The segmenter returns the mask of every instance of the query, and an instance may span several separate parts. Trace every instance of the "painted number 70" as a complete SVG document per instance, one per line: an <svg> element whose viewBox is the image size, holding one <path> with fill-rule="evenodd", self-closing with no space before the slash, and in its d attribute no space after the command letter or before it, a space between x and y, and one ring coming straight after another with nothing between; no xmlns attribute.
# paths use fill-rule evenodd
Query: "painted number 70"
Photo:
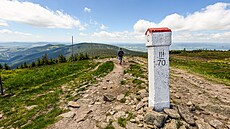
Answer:
<svg viewBox="0 0 230 129"><path fill-rule="evenodd" d="M157 60L158 66L165 66L166 65L166 61L164 60Z"/></svg>

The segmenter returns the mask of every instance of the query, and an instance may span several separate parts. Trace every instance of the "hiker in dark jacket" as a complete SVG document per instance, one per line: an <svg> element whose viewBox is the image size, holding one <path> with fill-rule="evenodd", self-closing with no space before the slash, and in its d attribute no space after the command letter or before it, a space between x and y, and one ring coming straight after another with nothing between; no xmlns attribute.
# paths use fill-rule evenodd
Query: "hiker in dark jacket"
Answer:
<svg viewBox="0 0 230 129"><path fill-rule="evenodd" d="M120 48L120 50L118 52L118 59L120 60L120 64L119 62L120 66L122 64L122 60L124 53L122 50L122 48Z"/></svg>

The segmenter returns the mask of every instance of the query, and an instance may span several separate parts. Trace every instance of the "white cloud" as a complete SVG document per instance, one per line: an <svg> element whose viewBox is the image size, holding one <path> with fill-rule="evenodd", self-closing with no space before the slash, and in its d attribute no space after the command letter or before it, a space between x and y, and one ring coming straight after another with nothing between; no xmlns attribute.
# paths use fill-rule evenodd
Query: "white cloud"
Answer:
<svg viewBox="0 0 230 129"><path fill-rule="evenodd" d="M1 31L0 29L0 34L9 34L20 35L29 36L33 34L21 32L8 30L9 29L2 29Z"/></svg>
<svg viewBox="0 0 230 129"><path fill-rule="evenodd" d="M149 28L157 27L156 23L144 20L140 20L138 21L137 21L135 25L133 27L135 32L140 33L144 33L148 27Z"/></svg>
<svg viewBox="0 0 230 129"><path fill-rule="evenodd" d="M89 13L91 12L91 9L86 7L84 8L84 12Z"/></svg>
<svg viewBox="0 0 230 129"><path fill-rule="evenodd" d="M108 27L103 24L100 26L101 31L102 30L104 30L108 28Z"/></svg>
<svg viewBox="0 0 230 129"><path fill-rule="evenodd" d="M82 33L79 33L79 36L88 36L88 34L84 33L80 32Z"/></svg>
<svg viewBox="0 0 230 129"><path fill-rule="evenodd" d="M173 34L173 40L176 42L229 42L230 40L230 31L226 31L228 32L221 32L211 33L195 32L177 32Z"/></svg>
<svg viewBox="0 0 230 129"><path fill-rule="evenodd" d="M203 9L199 11L193 13L186 16L184 16L177 14L177 13L166 16L160 23L157 23L145 20L141 20L137 21L135 25L133 27L135 31L135 32L144 33L148 27L168 27L172 29L174 31L192 31L211 30L230 30L230 3L215 3L217 4L210 5Z"/></svg>
<svg viewBox="0 0 230 129"><path fill-rule="evenodd" d="M101 32L96 32L92 35L98 37L102 37L117 38L125 38L132 34L133 33L127 32L129 31L118 32L114 32L100 31Z"/></svg>
<svg viewBox="0 0 230 129"><path fill-rule="evenodd" d="M0 19L0 26L6 27L7 26L9 25L7 24L6 21Z"/></svg>
<svg viewBox="0 0 230 129"><path fill-rule="evenodd" d="M1 5L0 10L0 18L7 21L13 21L22 23L27 24L32 26L50 28L72 28L77 27L81 30L85 29L84 25L82 25L80 21L76 19L65 13L58 10L57 11L53 11L47 8L45 8L39 5L40 4L36 4L29 2L20 2L16 0L12 1L4 0L0 0Z"/></svg>

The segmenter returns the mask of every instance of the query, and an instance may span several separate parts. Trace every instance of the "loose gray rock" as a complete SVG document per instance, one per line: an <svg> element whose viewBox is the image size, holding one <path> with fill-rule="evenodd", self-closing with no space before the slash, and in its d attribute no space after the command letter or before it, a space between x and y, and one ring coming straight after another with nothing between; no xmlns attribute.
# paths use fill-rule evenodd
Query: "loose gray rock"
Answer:
<svg viewBox="0 0 230 129"><path fill-rule="evenodd" d="M143 121L144 117L145 116L139 115L138 114L136 118L135 118L137 122Z"/></svg>
<svg viewBox="0 0 230 129"><path fill-rule="evenodd" d="M199 119L195 121L196 125L197 125L198 129L215 129L208 124L209 123L204 122L204 120L203 119Z"/></svg>
<svg viewBox="0 0 230 129"><path fill-rule="evenodd" d="M114 119L116 119L116 120L121 117L121 118L125 118L126 115L124 111L119 111L113 115Z"/></svg>
<svg viewBox="0 0 230 129"><path fill-rule="evenodd" d="M176 119L180 118L180 116L177 110L171 109L164 109L164 111L168 116L169 114L169 117Z"/></svg>
<svg viewBox="0 0 230 129"><path fill-rule="evenodd" d="M89 113L93 111L91 110L81 110L83 111L78 111L75 116L75 119L73 119L77 122L83 121L87 119Z"/></svg>
<svg viewBox="0 0 230 129"><path fill-rule="evenodd" d="M176 94L175 96L177 99L181 99L181 97L180 96Z"/></svg>
<svg viewBox="0 0 230 129"><path fill-rule="evenodd" d="M147 124L151 125L155 125L160 128L163 127L164 124L167 118L167 115L163 114L153 111L149 112L147 112L147 113L144 117L144 122Z"/></svg>
<svg viewBox="0 0 230 129"><path fill-rule="evenodd" d="M195 121L191 113L190 113L188 108L183 105L179 105L181 106L178 106L180 116L189 124L191 125L195 125Z"/></svg>
<svg viewBox="0 0 230 129"><path fill-rule="evenodd" d="M77 102L73 101L71 101L68 103L68 107L77 108L81 107L80 106Z"/></svg>
<svg viewBox="0 0 230 129"><path fill-rule="evenodd" d="M143 107L145 105L144 102L142 102L142 101L138 103L136 107L136 111L137 111Z"/></svg>
<svg viewBox="0 0 230 129"><path fill-rule="evenodd" d="M164 127L163 129L177 129L177 123L175 119L172 119L169 124L168 122Z"/></svg>
<svg viewBox="0 0 230 129"><path fill-rule="evenodd" d="M125 97L125 95L123 94L121 94L117 96L117 100L119 101Z"/></svg>
<svg viewBox="0 0 230 129"><path fill-rule="evenodd" d="M65 118L75 118L73 117L77 114L75 112L71 111L70 112L66 112L66 113L59 115Z"/></svg>
<svg viewBox="0 0 230 129"><path fill-rule="evenodd" d="M223 123L220 121L216 119L212 119L214 120L209 121L209 124L215 128L220 128L218 127L223 126Z"/></svg>
<svg viewBox="0 0 230 129"><path fill-rule="evenodd" d="M145 90L147 89L143 89L139 91L138 92L142 98L149 96L148 95L147 91Z"/></svg>
<svg viewBox="0 0 230 129"><path fill-rule="evenodd" d="M130 122L135 123L137 121L134 119L130 119Z"/></svg>
<svg viewBox="0 0 230 129"><path fill-rule="evenodd" d="M190 100L188 103L187 101L187 106L192 106L193 104Z"/></svg>
<svg viewBox="0 0 230 129"><path fill-rule="evenodd" d="M107 94L106 93L103 97L103 100L106 101L111 102L115 99L114 96Z"/></svg>

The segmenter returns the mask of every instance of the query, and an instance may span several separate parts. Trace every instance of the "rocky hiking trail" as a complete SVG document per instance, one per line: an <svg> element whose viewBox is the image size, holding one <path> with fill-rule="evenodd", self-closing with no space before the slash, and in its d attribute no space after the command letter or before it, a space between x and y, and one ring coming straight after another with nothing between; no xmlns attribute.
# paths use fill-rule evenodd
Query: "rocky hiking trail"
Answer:
<svg viewBox="0 0 230 129"><path fill-rule="evenodd" d="M138 57L134 57L125 59L125 63L120 67L116 58L98 60L102 62L109 61L114 61L114 70L103 78L98 78L98 84L89 87L85 90L80 99L76 101L71 101L64 106L70 110L70 111L60 115L59 120L54 124L48 127L48 129L128 129L148 129L153 128L176 129L215 129L213 128L222 129L230 129L230 87L210 81L198 75L176 68L170 68L170 87L171 109L166 109L161 112L156 112L151 109L153 108L148 108L148 96L147 63L147 59ZM131 68L131 65L141 66L135 69L142 74L137 74L128 72Z"/></svg>

